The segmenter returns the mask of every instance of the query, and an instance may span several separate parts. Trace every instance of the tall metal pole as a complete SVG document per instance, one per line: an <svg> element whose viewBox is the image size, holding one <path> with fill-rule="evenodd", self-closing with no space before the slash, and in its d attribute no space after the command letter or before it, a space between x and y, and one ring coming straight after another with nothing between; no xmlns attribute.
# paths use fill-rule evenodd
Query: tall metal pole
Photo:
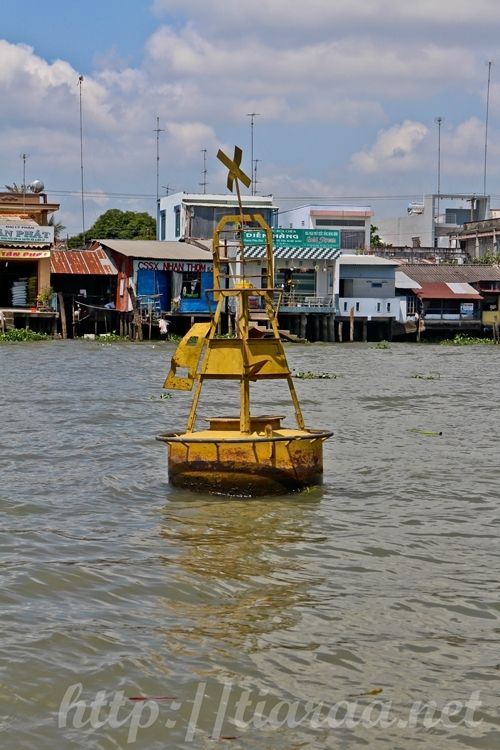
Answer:
<svg viewBox="0 0 500 750"><path fill-rule="evenodd" d="M487 91L486 104L485 131L484 160L483 185L483 195L486 196L486 185L487 163L487 150L488 130L489 108L490 82L491 78L491 74L492 60L488 60L488 65Z"/></svg>
<svg viewBox="0 0 500 750"><path fill-rule="evenodd" d="M438 152L437 175L437 208L435 220L434 231L434 246L437 247L437 240L436 225L439 220L440 203L441 181L441 127L443 119L440 115L434 119L438 126Z"/></svg>
<svg viewBox="0 0 500 750"><path fill-rule="evenodd" d="M254 189L252 194L256 195L257 193L257 185L259 181L258 182L257 175L257 166L259 161L262 161L259 159L255 159L254 162L253 184Z"/></svg>
<svg viewBox="0 0 500 750"><path fill-rule="evenodd" d="M157 116L156 121L156 128L154 132L156 132L156 240L161 239L160 234L160 213L159 190L159 182L160 160L159 137L160 132L165 132L159 126L159 116Z"/></svg>
<svg viewBox="0 0 500 750"><path fill-rule="evenodd" d="M26 197L26 161L28 157L28 154L24 153L20 155L23 161L23 174L22 183L23 205L23 210L25 209Z"/></svg>
<svg viewBox="0 0 500 750"><path fill-rule="evenodd" d="M251 119L251 168L250 173L253 178L254 168L254 120L256 116L260 116L260 113L252 112L247 114ZM255 196L255 188L254 183L252 178L251 194Z"/></svg>
<svg viewBox="0 0 500 750"><path fill-rule="evenodd" d="M200 184L203 188L203 194L206 194L207 180L207 173L206 160L207 150L205 147L204 149L200 149L203 155L203 173L202 171L203 178L202 182Z"/></svg>
<svg viewBox="0 0 500 750"><path fill-rule="evenodd" d="M85 214L84 191L84 176L83 153L83 126L82 103L82 86L84 78L81 74L78 79L79 85L79 107L80 129L80 154L81 188L81 199L82 221L82 235L83 245L85 245Z"/></svg>
<svg viewBox="0 0 500 750"><path fill-rule="evenodd" d="M159 193L159 173L160 159L159 140L159 136L160 132L164 132L164 129L159 128L159 116L157 116L156 121L156 128L154 132L156 132L156 197L157 205L158 207Z"/></svg>

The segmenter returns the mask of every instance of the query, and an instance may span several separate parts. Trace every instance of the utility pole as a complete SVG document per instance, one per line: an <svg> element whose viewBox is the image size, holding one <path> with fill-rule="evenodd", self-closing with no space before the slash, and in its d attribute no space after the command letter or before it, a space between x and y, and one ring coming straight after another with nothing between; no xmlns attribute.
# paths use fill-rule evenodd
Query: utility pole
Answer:
<svg viewBox="0 0 500 750"><path fill-rule="evenodd" d="M83 126L82 103L82 86L84 78L81 74L78 79L79 91L79 108L80 130L80 160L81 182L81 199L82 221L82 237L83 245L85 245L85 216L84 193L84 177L83 154Z"/></svg>
<svg viewBox="0 0 500 750"><path fill-rule="evenodd" d="M487 91L486 104L485 131L484 160L483 185L483 195L486 196L486 185L487 163L487 150L488 130L489 108L490 83L491 79L491 69L493 62L491 59L487 62L488 66Z"/></svg>
<svg viewBox="0 0 500 750"><path fill-rule="evenodd" d="M202 182L198 184L203 187L203 194L206 194L207 180L207 172L206 161L207 149L205 148L201 150L201 151L203 155L203 173L202 171L203 178Z"/></svg>
<svg viewBox="0 0 500 750"><path fill-rule="evenodd" d="M438 246L437 230L436 226L439 220L440 203L441 183L441 126L443 121L443 117L439 116L434 119L438 126L438 153L437 176L437 210L435 218L433 237L434 243L434 247Z"/></svg>
<svg viewBox="0 0 500 750"><path fill-rule="evenodd" d="M257 195L257 185L259 181L257 178L257 167L258 163L262 160L258 159L254 160L253 182L253 195Z"/></svg>
<svg viewBox="0 0 500 750"><path fill-rule="evenodd" d="M153 130L156 134L156 195L157 209L158 211L159 191L159 170L160 162L159 139L159 133L165 131L159 127L159 116L157 116L156 121L156 129Z"/></svg>
<svg viewBox="0 0 500 750"><path fill-rule="evenodd" d="M250 174L253 175L254 169L254 121L255 117L260 116L260 113L252 112L247 114L251 119L251 167ZM251 193L253 195L255 195L255 187L252 180Z"/></svg>
<svg viewBox="0 0 500 750"><path fill-rule="evenodd" d="M22 184L23 204L23 210L25 209L26 199L26 161L29 155L25 153L21 153L21 158L23 161L23 173Z"/></svg>

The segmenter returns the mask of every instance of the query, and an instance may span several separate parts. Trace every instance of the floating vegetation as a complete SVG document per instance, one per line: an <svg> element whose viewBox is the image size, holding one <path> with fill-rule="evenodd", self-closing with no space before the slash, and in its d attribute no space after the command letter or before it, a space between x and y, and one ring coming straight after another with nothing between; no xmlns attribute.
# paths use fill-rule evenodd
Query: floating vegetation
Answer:
<svg viewBox="0 0 500 750"><path fill-rule="evenodd" d="M430 380L439 380L440 378L440 374L438 373L422 374L417 373L411 377L415 379Z"/></svg>
<svg viewBox="0 0 500 750"><path fill-rule="evenodd" d="M320 372L316 373L311 371L306 371L300 372L293 373L293 377L300 379L335 379L340 376L335 373L324 372Z"/></svg>
<svg viewBox="0 0 500 750"><path fill-rule="evenodd" d="M470 336L466 334L456 334L453 339L444 339L440 341L440 345L453 346L482 345L491 345L496 343L494 339Z"/></svg>
<svg viewBox="0 0 500 750"><path fill-rule="evenodd" d="M442 431L437 432L435 431L419 429L420 428L411 428L409 431L419 435L431 437L440 436L442 436Z"/></svg>
<svg viewBox="0 0 500 750"><path fill-rule="evenodd" d="M377 344L371 348L383 350L389 350L390 346L389 342L385 340L380 340L382 341L377 342Z"/></svg>
<svg viewBox="0 0 500 750"><path fill-rule="evenodd" d="M42 341L46 341L52 338L47 334L30 330L25 328L20 328L18 329L12 329L5 332L0 332L0 342L19 342Z"/></svg>

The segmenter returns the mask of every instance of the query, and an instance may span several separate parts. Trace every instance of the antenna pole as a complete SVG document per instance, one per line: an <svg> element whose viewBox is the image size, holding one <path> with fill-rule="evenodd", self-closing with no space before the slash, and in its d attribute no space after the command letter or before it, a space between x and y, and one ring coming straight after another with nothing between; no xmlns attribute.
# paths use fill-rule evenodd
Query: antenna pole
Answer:
<svg viewBox="0 0 500 750"><path fill-rule="evenodd" d="M28 154L24 153L20 155L23 161L23 177L22 182L23 204L23 210L25 210L26 200L26 161L28 157Z"/></svg>
<svg viewBox="0 0 500 750"><path fill-rule="evenodd" d="M483 185L483 195L486 196L486 185L487 163L487 151L488 131L489 109L490 84L491 78L491 69L493 61L490 59L487 64L488 64L487 92L486 103L485 130L484 160Z"/></svg>
<svg viewBox="0 0 500 750"><path fill-rule="evenodd" d="M207 172L206 159L207 149L205 148L201 150L201 151L203 155L203 173L202 171L203 179L202 181L199 185L203 187L203 194L206 194L207 180Z"/></svg>
<svg viewBox="0 0 500 750"><path fill-rule="evenodd" d="M81 199L82 221L82 233L83 245L85 245L86 238L85 235L85 214L84 191L84 175L83 152L83 126L82 103L82 86L84 78L81 74L78 79L79 91L79 113L80 135L80 160L81 182Z"/></svg>
<svg viewBox="0 0 500 750"><path fill-rule="evenodd" d="M255 117L260 116L260 113L253 112L246 115L251 118L251 167L250 174L253 174L254 170L254 121ZM255 195L255 187L252 181L251 191L251 195Z"/></svg>
<svg viewBox="0 0 500 750"><path fill-rule="evenodd" d="M443 117L439 116L435 118L435 121L438 126L438 153L437 176L437 213L435 219L434 231L434 235L433 239L435 248L438 246L438 241L436 227L435 225L438 223L439 219L440 203L441 181L441 126L443 121Z"/></svg>
<svg viewBox="0 0 500 750"><path fill-rule="evenodd" d="M256 187L259 181L257 179L257 168L258 162L262 161L260 159L256 159L254 160L254 164L253 183L252 181L253 187L253 194L256 195L257 193L257 187Z"/></svg>
<svg viewBox="0 0 500 750"><path fill-rule="evenodd" d="M157 116L156 121L156 129L153 131L156 132L156 197L157 207L158 209L159 193L159 169L160 163L159 140L159 136L160 132L164 132L164 129L159 128L159 116Z"/></svg>

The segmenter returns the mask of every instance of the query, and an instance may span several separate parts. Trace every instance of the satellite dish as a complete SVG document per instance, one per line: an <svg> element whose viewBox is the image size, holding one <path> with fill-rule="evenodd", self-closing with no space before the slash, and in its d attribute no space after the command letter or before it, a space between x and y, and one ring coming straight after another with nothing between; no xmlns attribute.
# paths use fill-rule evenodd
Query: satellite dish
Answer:
<svg viewBox="0 0 500 750"><path fill-rule="evenodd" d="M44 189L44 183L39 180L34 180L30 185L30 190L34 193L41 193Z"/></svg>

